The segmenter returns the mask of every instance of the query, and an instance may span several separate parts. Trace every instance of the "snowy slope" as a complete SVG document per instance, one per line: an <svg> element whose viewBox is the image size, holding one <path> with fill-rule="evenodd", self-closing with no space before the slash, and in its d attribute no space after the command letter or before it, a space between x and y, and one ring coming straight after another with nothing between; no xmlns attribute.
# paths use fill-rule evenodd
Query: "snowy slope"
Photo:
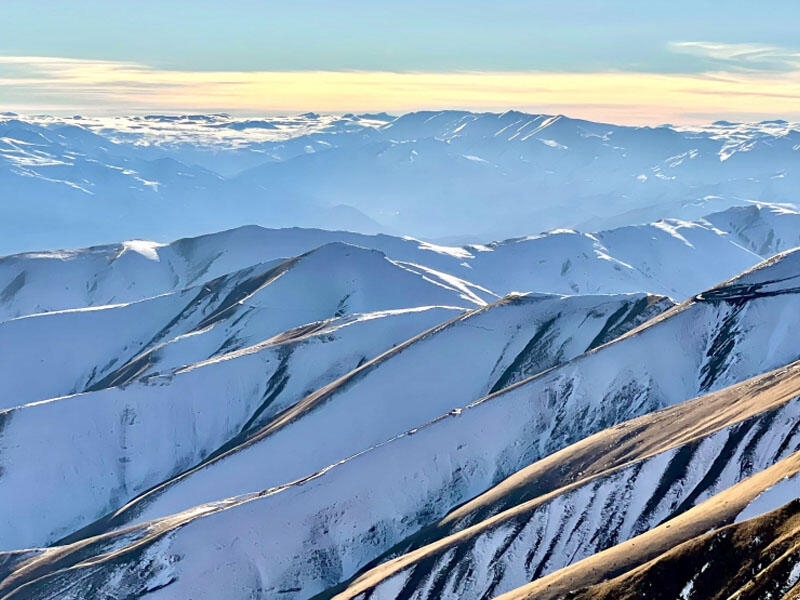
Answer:
<svg viewBox="0 0 800 600"><path fill-rule="evenodd" d="M125 592L137 596L150 589L156 597L190 596L199 593L222 594L235 599L254 593L308 598L322 584L332 585L388 540L405 531L413 531L429 516L424 511L402 519L395 518L421 490L414 460L436 448L416 441L435 425L407 435L293 485L192 510L148 525L49 551L33 573L44 578L17 592L40 598L80 596L85 590ZM663 491L663 501L648 507L646 495L625 496L633 511L649 510L647 518L654 521L693 492L699 481L701 490L691 502L702 500L768 463L771 456L787 454L798 441L798 367L788 369L733 388L608 431L551 458L553 463L567 456L563 482L543 481L551 489L578 479L563 494L544 498L554 505L562 498L588 510L586 498L602 503L604 495L585 494L585 488L625 488L625 477L638 476L651 482L635 489ZM667 477L670 486L661 489L653 484L680 452L669 448L676 433L678 444L697 450L691 454L688 480ZM797 473L800 464L796 458L780 473L763 478L747 494L735 494L738 512L788 473ZM711 466L721 447L746 468L740 472L732 461L719 480L705 482L701 468ZM394 598L409 577L379 571L376 582L386 580L386 589L379 587L373 598ZM441 478L441 486L454 484L448 475L451 463L435 452L425 476ZM514 528L495 522L498 535L486 535L487 550L475 556L486 561ZM23 568L5 582L5 592L33 577ZM378 468L393 452L396 444L407 460L394 463L393 469ZM602 454L614 437L624 442L611 459ZM614 517L627 520L631 526L643 527L647 520L626 519L624 511ZM474 467L463 475L463 485L480 476ZM420 588L437 597L463 597L464 589L453 595L438 596L419 580ZM553 465L531 466L545 478ZM628 466L630 456L642 460L644 467ZM363 586L356 583L352 591L358 598ZM529 526L534 529L543 521L531 518ZM506 560L525 561L512 552ZM453 553L442 553L452 567ZM587 518L585 527L603 522ZM528 512L536 514L536 503L529 503ZM506 520L526 514L518 510ZM554 521L548 535L558 533ZM54 567L73 567L59 573ZM213 566L225 562L222 572ZM455 583L471 581L456 577ZM575 544L574 535L565 540ZM694 430L685 426L697 422Z"/></svg>
<svg viewBox="0 0 800 600"><path fill-rule="evenodd" d="M307 393L350 371L365 360L458 312L442 309L414 310L340 318L307 334L267 342L153 381L41 402L3 412L5 450L3 460L5 480L0 490L5 503L18 505L20 510L3 515L1 540L5 547L28 546L56 540L115 509L148 488L196 464L258 424L292 405ZM71 501L45 508L42 503L65 486L72 488ZM68 465L82 463L82 469L71 470Z"/></svg>
<svg viewBox="0 0 800 600"><path fill-rule="evenodd" d="M402 431L404 412L385 413L394 405L379 401L399 388L407 409L416 396L413 380L387 371L418 346L433 345L442 334L424 337L355 372L366 375L345 377L283 417L249 443L182 478L121 515L143 518L161 502L188 494L187 511L144 527L56 550L82 560L143 536L146 542L82 566L81 581L99 591L124 581L124 590L139 594L151 588L155 597L198 593L199 589L236 598L282 590L288 597L307 597L347 579L390 548L527 465L607 427L751 377L795 360L794 331L785 315L797 313L797 253L789 253L661 315L611 343L476 402L464 401L459 409L432 420L417 412L418 423L407 433L369 449L368 437L353 446L348 459L348 432L377 432L382 419ZM702 481L702 469L730 439L740 439L731 454L746 462L732 462L718 484L704 486L709 495L790 451L796 440L790 424L796 417L796 403L775 407L772 425L765 407L743 428L735 424L751 418L733 408L729 422L707 427L690 481ZM665 449L644 462L639 475L655 481L678 453L667 438ZM48 584L35 598L76 583L70 572L44 567ZM646 512L653 520L669 512L670 500L687 497L688 481ZM334 451L318 475L308 478L314 463L301 462L332 444ZM259 494L270 483L253 479L274 472L276 486L289 479L293 464L301 481ZM470 383L476 362L465 364L447 387L457 390ZM386 382L403 381L403 386L370 387L370 374L383 372ZM279 509L270 506L286 494L308 494L312 509L293 496ZM310 436L301 431L318 413L328 417ZM217 491L216 503L194 509L208 489ZM421 353L414 368L441 366ZM458 331L457 324L477 318L470 315L444 328L443 332ZM631 505L631 522L641 521L642 508ZM220 502L223 497L242 491L256 494ZM483 309L476 316L502 315L497 310ZM256 458L236 465L232 458L250 455ZM239 478L251 488L226 487ZM123 576L136 564L141 577ZM437 414L459 406L447 400ZM608 478L609 494L621 480ZM459 341L454 347L466 349L476 346ZM207 479L193 490L187 483ZM288 542L289 531L298 535L296 542ZM797 394L790 390L783 398L788 401ZM272 449L257 457L256 448ZM666 356L662 348L680 349ZM298 549L283 555L280 547ZM224 574L213 565L227 564ZM429 401L442 394L432 389ZM755 499L768 485L751 493ZM629 477L636 469L619 471Z"/></svg>
<svg viewBox="0 0 800 600"><path fill-rule="evenodd" d="M468 281L502 296L513 291L569 294L584 293L622 293L648 291L682 299L707 288L759 262L760 256L736 243L736 239L708 223L668 221L589 234L563 230L501 242L461 247L435 245L410 238L298 229L269 230L249 227L178 241L168 245L139 241L79 250L31 253L0 258L0 320L41 312L130 302L181 289L259 264L300 255L330 243L341 242L381 251L394 261L451 287L455 282L442 280L453 277ZM794 226L793 213L785 211L775 216L773 225L789 232ZM471 292L487 300L492 295L473 287Z"/></svg>
<svg viewBox="0 0 800 600"><path fill-rule="evenodd" d="M785 293L752 298L732 318L724 300L694 302L659 317L648 326L584 356L434 422L373 451L354 458L359 473L383 473L391 463L391 475L379 485L375 474L366 479L371 490L381 498L391 498L390 505L377 504L373 495L366 494L364 501L352 510L363 517L366 506L388 512L371 514L363 525L382 523L368 535L369 542L353 543L324 551L337 566L347 555L346 567L326 569L327 562L301 566L289 571L279 584L294 587L290 582L310 576L317 583L300 585L300 589L319 589L369 560L371 550L373 559L401 539L404 533L418 530L517 469L609 425L691 397L706 389L717 389L795 359L791 328L783 332L782 311L795 311L798 298L789 286ZM760 324L745 335L734 335L731 353L749 357L729 362L717 352L711 368L705 352L730 336L725 330L745 331L752 322ZM797 255L787 255L779 262L745 277L768 280L783 269L796 268ZM273 455L285 455L281 448L293 441L285 435L281 446L277 443L291 425L263 439L275 447ZM665 364L656 348L681 347L680 358ZM752 353L747 350L752 344L764 348L764 338L774 337L771 352ZM205 484L205 489L236 475L233 467L220 471L214 483ZM337 524L341 513L336 510L329 518ZM737 290L735 282L716 291ZM400 486L397 492L389 492L385 485ZM327 534L320 539L324 545L333 541ZM427 464L423 476L416 466L421 463ZM398 471L404 464L408 472Z"/></svg>
<svg viewBox="0 0 800 600"><path fill-rule="evenodd" d="M297 332L169 374L132 384L33 404L3 413L6 417L3 501L21 508L0 523L0 540L6 549L52 542L115 510L144 491L249 438L263 436L259 426L273 427L273 420L286 419L297 402L299 418L291 428L290 449L271 450L271 437L208 464L171 486L175 491L158 493L159 503L150 510L166 514L174 511L170 502L184 508L244 491L258 490L298 478L403 431L406 423L417 424L527 375L547 368L627 330L669 306L665 300L641 295L617 297L516 297L433 328L420 337L412 336L454 314L453 310L436 309L364 314L323 324L306 332ZM63 486L76 489L71 503L43 509L40 503ZM319 410L312 412L307 394L335 380ZM429 388L433 372L441 372L440 395ZM53 483L30 487L30 477ZM285 451L292 460L269 460ZM74 472L67 467L77 462L86 466ZM216 483L204 488L202 481L210 476ZM378 396L365 406L364 393ZM243 469L228 466L232 461L249 465ZM376 360L367 361L383 349L389 351ZM415 407L405 400L416 397ZM481 352L471 352L481 342Z"/></svg>
<svg viewBox="0 0 800 600"><path fill-rule="evenodd" d="M198 503L274 486L303 476L370 447L495 390L560 363L627 330L669 306L662 299L639 296L625 297L533 297L514 297L439 327L381 357L305 399L292 411L271 422L248 443L142 499L129 511L139 519L168 514ZM270 461L270 456L289 455L292 460ZM250 474L254 464L262 465L255 480ZM316 441L314 445L304 443L311 435Z"/></svg>
<svg viewBox="0 0 800 600"><path fill-rule="evenodd" d="M342 597L354 597L368 589L372 598L492 598L645 532L773 464L800 449L800 366L796 364L726 389L623 424L586 439L529 466L449 515L433 530L424 531L393 550L399 558L364 574ZM783 503L773 499L752 512L753 517Z"/></svg>
<svg viewBox="0 0 800 600"><path fill-rule="evenodd" d="M12 571L0 586L8 599L31 598L80 598L83 593L124 593L132 597L150 596L154 598L203 597L251 598L253 594L271 597L291 597L308 593L293 585L275 588L265 576L270 562L259 558L275 547L268 529L261 530L262 520L253 512L256 507L281 494L303 493L295 487L260 497L253 497L238 504L201 508L192 515L187 514L115 535L92 539L89 543L43 550L33 556L9 557ZM771 468L700 505L685 515L657 528L652 535L646 534L603 559L605 563L578 564L568 576L557 578L560 572L554 573L556 594L542 592L541 585L532 590L531 585L509 594L509 598L544 598L563 597L563 593L601 580L607 572L606 565L623 570L639 564L686 540L703 534L709 526L722 524L762 491L786 477L796 476L800 466L796 453ZM305 556L307 568L330 566L335 557L322 555ZM793 553L779 557L788 567L786 575L793 571ZM205 562L196 550L197 545L208 546ZM402 580L394 580L393 592L402 590ZM248 520L257 528L255 532L241 527ZM335 528L335 515L327 520L328 527ZM224 569L213 567L222 562L226 563ZM766 529L766 540L774 539ZM760 536L752 541L757 548ZM717 553L712 560L721 560Z"/></svg>
<svg viewBox="0 0 800 600"><path fill-rule="evenodd" d="M381 252L336 243L327 245L287 261L261 264L217 278L188 289L133 303L36 315L0 322L0 345L13 350L0 367L0 374L5 382L0 407L5 408L55 396L118 385L159 372L166 372L264 341L287 330L347 314L368 313L421 306L475 307L485 303L471 285L454 280L446 283L423 277L387 259Z"/></svg>
<svg viewBox="0 0 800 600"><path fill-rule="evenodd" d="M729 233L741 245L766 258L776 253L800 246L800 212L790 206L758 203L747 206L737 206L724 211L705 216L704 220Z"/></svg>
<svg viewBox="0 0 800 600"><path fill-rule="evenodd" d="M475 275L472 279L492 289L506 289L521 284L544 286L541 290L559 293L599 293L628 292L645 289L681 300L760 262L759 256L742 248L721 232L700 223L668 220L647 225L631 226L590 234L583 234L570 230L558 230L541 235L484 246L469 247L475 252L474 262L469 263Z"/></svg>
<svg viewBox="0 0 800 600"><path fill-rule="evenodd" d="M343 243L382 251L395 260L422 263L434 269L452 268L455 260L468 254L463 249L432 246L415 240L381 236L368 236L343 232L297 229L267 230L253 226L192 238L185 238L167 245L139 240L78 250L29 253L0 258L0 320L42 312L130 302L185 288L260 264L283 260L309 252L330 243Z"/></svg>

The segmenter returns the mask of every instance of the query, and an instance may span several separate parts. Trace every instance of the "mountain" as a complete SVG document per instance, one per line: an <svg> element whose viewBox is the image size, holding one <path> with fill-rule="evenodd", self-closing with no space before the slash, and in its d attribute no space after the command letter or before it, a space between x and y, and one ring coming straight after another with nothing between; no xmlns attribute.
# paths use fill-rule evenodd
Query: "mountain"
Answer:
<svg viewBox="0 0 800 600"><path fill-rule="evenodd" d="M82 249L27 253L0 258L0 303L2 320L36 313L132 302L183 289L261 264L286 260L329 244L341 243L382 251L397 260L424 264L433 269L454 267L453 259L469 255L462 249L432 246L416 240L380 235L376 236L308 229L267 230L259 227L249 226L229 231L179 240L170 244L139 240Z"/></svg>
<svg viewBox="0 0 800 600"><path fill-rule="evenodd" d="M399 558L387 561L359 578L340 597L355 597L369 589L372 598L456 598L493 597L543 577L642 534L674 518L788 456L800 447L800 382L797 362L793 365L603 431L530 465L448 515L431 530L423 531L391 552Z"/></svg>
<svg viewBox="0 0 800 600"><path fill-rule="evenodd" d="M250 120L222 115L157 115L109 118L77 118L0 116L0 192L5 217L0 228L0 253L92 245L133 238L165 240L254 223L272 227L334 227L366 233L384 232L406 234L426 239L460 236L500 239L561 227L592 231L649 222L668 217L689 220L751 200L767 203L794 203L798 180L796 156L800 135L797 125L774 121L751 124L716 123L705 128L626 127L547 115L437 111L399 115L301 115Z"/></svg>
<svg viewBox="0 0 800 600"><path fill-rule="evenodd" d="M242 230L222 234L230 254L216 256L214 236L196 242L198 263L210 267L192 285L115 306L80 307L13 318L0 324L5 348L43 334L27 358L5 372L23 392L31 379L47 381L50 368L26 375L36 351L54 345L52 364L57 364L58 340L68 334L88 339L78 372L124 353L110 343L146 338L143 348L73 395L48 397L49 387L2 412L2 504L15 507L0 522L0 593L7 598L143 597L424 598L552 597L645 588L653 560L670 561L687 544L701 548L724 529L773 518L775 540L790 539L800 451L800 380L796 345L800 250L780 254L715 286L693 291L681 305L651 294L512 294L495 301L490 277L513 282L537 254L556 264L574 239L592 243L585 280L615 286L613 264L635 264L640 283L691 287L699 281L668 265L709 264L721 247L756 257L711 223L663 222L584 235L566 232L459 249L381 237L418 263L335 241L292 257L242 266L248 254L233 242ZM754 550L720 557L714 571L736 573L755 564ZM78 251L59 264L75 282L98 277ZM140 262L142 280L172 268L167 245L156 250L164 260ZM796 559L775 556L775 586L791 585ZM74 374L52 373L61 387L73 385ZM470 270L486 279L480 283L460 277ZM248 228L248 241L271 233ZM676 582L700 581L697 569ZM70 502L51 501L68 493Z"/></svg>
<svg viewBox="0 0 800 600"><path fill-rule="evenodd" d="M307 229L270 230L252 226L165 244L141 240L83 249L27 253L0 258L0 321L43 312L129 303L188 288L233 272L307 253L325 244L342 243L381 251L397 264L449 286L461 286L463 293L488 300L514 292L578 294L654 292L681 300L749 267L766 257L744 247L745 242L722 228L725 215L738 214L739 208L695 222L668 220L588 234L567 229L498 242L457 247L432 244L412 238ZM795 212L777 209L770 213L773 226L788 233L796 225ZM471 282L468 286L456 280Z"/></svg>
<svg viewBox="0 0 800 600"><path fill-rule="evenodd" d="M788 206L759 204L753 204L748 206L737 206L724 211L705 216L704 220L724 231L728 232L739 244L760 255L766 257L795 247L800 246L800 212Z"/></svg>
<svg viewBox="0 0 800 600"><path fill-rule="evenodd" d="M270 487L299 478L380 443L480 397L552 367L630 329L670 306L662 298L640 296L628 297L514 297L449 322L403 344L306 398L253 434L248 441L140 499L116 519L122 522L169 514L212 499L216 495L231 496ZM278 454L292 458L267 466L264 458ZM263 465L256 476L235 477L234 473L252 473L252 465ZM313 434L318 442L313 447L301 442ZM210 497L203 498L206 490L215 490ZM480 353L472 350L480 343Z"/></svg>
<svg viewBox="0 0 800 600"><path fill-rule="evenodd" d="M405 430L405 423L417 424L532 372L548 368L636 325L671 304L659 298L635 297L515 297L423 331L436 318L442 319L443 308L382 314L363 314L352 324L335 321L175 370L162 368L162 375L139 375L123 388L108 384L77 395L17 407L7 413L3 437L10 445L2 493L7 503L20 504L21 495L41 500L28 504L32 510L63 485L76 490L69 504L53 508L48 514L21 509L0 529L0 540L22 547L54 541L119 508L154 485L187 471L171 485L143 497L132 512L138 513L156 497L157 505L148 510L167 515L176 501L198 504L208 489L212 499L234 495L237 489L257 490L295 479ZM271 466L260 457L274 455L272 439L264 434L290 418L295 421L287 430L290 445L277 451L288 458ZM166 426L166 439L175 440L175 449L152 442L151 435ZM244 480L223 475L224 480L205 488L202 481L220 473L243 473ZM427 397L433 372L440 373L440 393L434 398ZM25 482L32 475L55 486L41 485L32 490ZM227 466L231 463L263 465L255 471ZM411 394L421 399L414 407L397 396ZM84 468L71 474L67 465L84 461ZM330 390L326 399L307 390ZM372 359L375 345L387 351ZM451 358L449 370L436 356ZM316 444L304 443L310 430ZM482 343L482 352L471 352L476 343ZM584 322L579 333L574 332L576 322ZM529 341L530 330L542 332ZM403 334L411 340L398 343Z"/></svg>
<svg viewBox="0 0 800 600"><path fill-rule="evenodd" d="M388 260L382 253L335 242L286 261L276 261L249 267L180 291L130 303L43 313L0 323L0 341L15 352L0 367L6 383L2 408L46 398L122 385L138 378L181 367L259 343L296 328L354 313L375 313L423 306L472 307L486 303L466 287L458 288L424 277Z"/></svg>
<svg viewBox="0 0 800 600"><path fill-rule="evenodd" d="M305 115L240 118L222 114L97 118L0 115L0 254L0 293L0 599L120 599L438 600L646 598L797 598L800 582L798 501L800 493L800 217L796 204L800 126L782 121L688 127L624 127L551 115L426 111L400 115Z"/></svg>

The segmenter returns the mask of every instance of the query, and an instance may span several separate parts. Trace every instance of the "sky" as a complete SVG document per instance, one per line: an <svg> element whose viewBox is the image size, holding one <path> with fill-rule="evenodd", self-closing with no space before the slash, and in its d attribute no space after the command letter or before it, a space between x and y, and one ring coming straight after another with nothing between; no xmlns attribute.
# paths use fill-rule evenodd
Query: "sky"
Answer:
<svg viewBox="0 0 800 600"><path fill-rule="evenodd" d="M662 0L461 1L309 0L264 1L156 0L0 0L0 110L25 113L102 114L153 112L224 112L247 115L305 112L404 112L418 109L525 110L624 123L694 123L718 120L800 119L800 3L795 0L750 1Z"/></svg>

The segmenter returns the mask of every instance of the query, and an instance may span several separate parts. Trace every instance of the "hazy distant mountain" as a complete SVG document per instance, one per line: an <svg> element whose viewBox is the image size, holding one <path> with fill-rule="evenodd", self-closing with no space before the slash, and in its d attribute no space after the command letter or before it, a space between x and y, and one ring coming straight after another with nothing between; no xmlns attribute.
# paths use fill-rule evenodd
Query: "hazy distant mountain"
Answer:
<svg viewBox="0 0 800 600"><path fill-rule="evenodd" d="M692 219L750 200L793 204L800 181L797 164L800 130L796 125L775 121L747 125L719 123L704 128L624 127L552 116L508 112L503 114L446 111L412 113L395 118L384 115L323 116L312 114L284 118L234 119L223 115L161 116L102 119L0 117L0 195L4 217L0 226L0 254L43 248L73 247L135 237L164 240L253 223L271 227L299 226L406 234L431 239L458 236L502 239L563 226L591 231L653 221L665 217Z"/></svg>

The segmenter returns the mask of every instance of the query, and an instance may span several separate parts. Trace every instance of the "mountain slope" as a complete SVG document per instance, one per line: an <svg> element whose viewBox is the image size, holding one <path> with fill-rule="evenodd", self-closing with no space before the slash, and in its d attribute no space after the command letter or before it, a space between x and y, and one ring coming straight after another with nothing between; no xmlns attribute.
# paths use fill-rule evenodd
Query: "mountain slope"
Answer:
<svg viewBox="0 0 800 600"><path fill-rule="evenodd" d="M244 228L193 238L182 239L167 245L139 240L79 250L30 253L0 258L0 320L44 312L132 302L194 286L260 265L281 262L331 244L346 244L372 250L382 250L396 261L424 264L435 270L446 270L455 264L448 252L461 256L467 254L461 249L430 246L416 240L316 230L287 229L283 230L267 230L257 227Z"/></svg>
<svg viewBox="0 0 800 600"><path fill-rule="evenodd" d="M138 521L177 512L195 504L275 486L299 478L381 442L495 390L560 363L631 328L667 307L663 300L639 296L627 297L533 297L510 298L442 325L376 359L304 399L293 408L269 422L245 444L139 499L118 520L122 524L133 518ZM287 456L286 461L271 461L270 456ZM315 445L304 442L314 436ZM254 475L254 465L262 465Z"/></svg>
<svg viewBox="0 0 800 600"><path fill-rule="evenodd" d="M258 593L305 597L316 588L308 580L318 576L323 582L352 567L353 561L390 532L403 527L414 529L415 523L393 518L406 493L415 493L413 460L418 455L415 437L426 432L422 429L418 434L405 436L359 457L355 457L300 482L265 492L192 509L186 513L117 533L50 550L28 563L23 556L3 585L3 593L16 588L21 597L50 598L114 589L135 595L164 586L166 596L212 590L236 598ZM616 465L627 465L630 457L658 456L660 443L669 445L674 432L688 442L696 436L706 437L738 423L751 424L752 417L790 408L795 424L800 420L798 397L798 366L786 369L729 390L708 396L606 432L575 447L591 460L596 460L601 478ZM759 482L745 494L734 494L738 513L758 501L760 492L799 468L795 454L791 463L777 474L758 475ZM393 470L370 467L363 460L384 452L394 444L403 444L408 463L397 463ZM761 451L786 453L791 446L762 433L757 450L748 458L771 456ZM798 428L781 418L765 419L773 427L798 440ZM625 440L616 457L608 461L603 453L610 443L609 435ZM380 577L387 580L388 596L379 590L370 597L394 597L400 589L396 578ZM579 469L587 463L578 457L571 470L580 477L571 489L583 483ZM224 575L215 569L217 552L229 565ZM696 453L697 460L710 460L714 457L713 444L710 450ZM128 573L138 564L136 577L125 576L121 589L118 573ZM533 467L544 475L553 469L544 464ZM754 446L747 438L737 437L743 448ZM325 546L337 539L341 540L335 552ZM488 536L492 547L503 546L501 540ZM685 430L685 423L698 423L694 430ZM303 523L303 527L284 527L288 523ZM761 467L757 460L750 466L755 472ZM385 519L378 519L375 510L384 511ZM691 523L690 531L705 531ZM430 464L446 468L444 464L435 460ZM393 567L391 561L376 572ZM742 400L739 395L743 389L749 393ZM209 550L197 552L198 543ZM357 583L352 594L360 594ZM587 480L594 477L589 469Z"/></svg>
<svg viewBox="0 0 800 600"><path fill-rule="evenodd" d="M275 230L247 227L205 236L184 239L165 245L140 240L80 250L31 253L0 258L0 320L42 312L132 302L193 286L247 268L304 254L326 244L344 243L382 251L391 260L448 286L454 278L474 283L470 291L486 301L495 294L499 296L516 291L569 294L584 293L623 293L649 291L683 299L760 262L760 256L738 245L732 237L706 222L668 221L589 234L563 230L496 243L458 247L435 245L410 238L298 229ZM792 213L785 211L775 215L773 226L787 230L793 228Z"/></svg>
<svg viewBox="0 0 800 600"><path fill-rule="evenodd" d="M90 589L98 593L119 585L120 574L139 569L141 576L125 577L125 592L136 595L150 589L157 596L225 593L229 597L246 597L254 593L307 597L343 582L389 549L526 466L610 426L710 391L718 390L795 360L794 328L784 316L797 313L797 253L788 253L670 310L613 341L557 367L429 421L372 448L356 447L353 456L334 456L316 473L300 472L298 481L262 491L252 481L251 494L198 506L202 497L193 492L182 513L46 551L37 558L13 555L14 572L5 585L34 597ZM791 429L775 429L775 435L755 435L796 416L796 404L787 401L784 413L779 404L797 395L791 390L777 404L771 426L767 406L746 412L711 413L707 449L695 458L701 466L728 437L748 446L747 434L765 443L740 454L751 459L755 482L746 494L737 493L739 511L731 513L730 506L696 522L685 515L705 514L707 503L700 503L674 519L684 519L679 543L708 531L705 524L734 516L769 486L797 470L793 456L763 471L757 471L797 443ZM298 444L298 435L285 435L315 413L338 404L335 395L326 403L305 402L292 412L298 419L278 417L279 427L268 427L240 450L221 457L209 464L223 464L227 456L246 456L248 450L266 442L273 448L260 459L218 471L207 483L222 494L227 481L254 474L253 469L285 469L273 461L311 450ZM672 529L666 542L659 537L645 556L627 553L626 564L640 564L675 544ZM359 410L346 410L346 418L327 421L338 428L361 424ZM675 450L666 448L649 465L661 473ZM725 487L748 471L732 467L718 485ZM669 512L669 501L652 513L653 519ZM327 434L324 426L314 428L314 441ZM681 348L665 361L663 348ZM414 344L389 354L402 357ZM371 434L381 422L369 416ZM223 573L213 566L224 562L230 567ZM691 485L675 487L679 498ZM710 503L730 492L735 487L711 497ZM714 494L716 484L698 488ZM406 401L414 396L412 389L405 389ZM390 359L377 362L378 373ZM778 433L788 440L782 450ZM364 398L381 398L368 392Z"/></svg>
<svg viewBox="0 0 800 600"><path fill-rule="evenodd" d="M537 599L546 600L553 598L570 597L568 593L597 583L611 575L635 568L685 542L728 524L769 489L788 481L795 487L799 482L800 453L795 453L772 466L720 493L683 514L637 537L554 573L499 597L505 600ZM781 504L771 506L767 503L762 507L767 512L780 508ZM774 579L776 584L782 583L780 579Z"/></svg>
<svg viewBox="0 0 800 600"><path fill-rule="evenodd" d="M7 408L37 400L118 385L158 373L164 373L272 338L285 331L349 314L429 306L473 307L481 304L492 295L454 278L440 282L392 262L379 252L334 243L289 260L257 265L175 292L133 303L47 313L0 322L0 344L15 349L0 365L0 373L7 385L0 407Z"/></svg>
<svg viewBox="0 0 800 600"><path fill-rule="evenodd" d="M726 526L717 531L700 536L682 544L640 567L606 582L569 594L570 600L587 599L611 599L628 600L645 596L657 600L671 598L720 600L732 597L743 600L770 598L782 600L795 600L800 592L797 585L800 578L800 500L796 499L788 504L771 512L740 524Z"/></svg>
<svg viewBox="0 0 800 600"><path fill-rule="evenodd" d="M743 246L760 255L766 257L796 247L800 246L800 212L788 206L756 203L748 206L736 206L722 212L707 215L704 220L727 232Z"/></svg>
<svg viewBox="0 0 800 600"><path fill-rule="evenodd" d="M527 467L447 516L440 523L397 546L379 565L356 580L341 597L358 597L368 591L370 598L487 598L515 588L642 533L800 449L800 365L796 364L620 425L592 436Z"/></svg>
<svg viewBox="0 0 800 600"><path fill-rule="evenodd" d="M530 371L542 370L584 351L586 347L632 327L669 305L662 300L640 296L613 298L517 298L432 328L422 336L413 336L449 313L441 309L398 311L394 313L358 315L288 335L181 370L119 388L114 387L5 411L5 484L0 491L5 500L21 507L1 525L0 537L6 548L49 543L115 511L144 491L200 464L205 464L193 477L176 485L177 502L191 505L232 495L244 485L245 492L272 486L303 476L338 459L342 443L359 451L402 431L403 422L423 421L479 396L497 384L506 385ZM331 422L310 439L300 432L286 461L269 461L270 446L248 445L253 451L231 457L241 463L263 465L254 472L227 467L230 460L203 461L245 442L289 413L310 391L332 385L342 388L349 379L383 398L370 409L376 413L374 427L359 428L344 395L311 416ZM42 500L63 486L75 490L71 504L37 509ZM415 408L397 395L415 394L412 380L396 392L388 382L416 376L419 399ZM430 373L440 372L442 396L437 399L424 389ZM156 512L171 513L170 496L161 490ZM443 352L464 357L448 367L438 358ZM203 489L203 477L216 478L221 463L223 479ZM335 441L338 432L352 430L351 440ZM363 383L350 370L373 372ZM155 445L149 437L162 430L164 441ZM367 360L380 349L389 351L377 360ZM53 485L29 486L32 477ZM77 472L67 470L75 461L85 465ZM480 339L484 345L481 353L471 351ZM583 332L574 332L575 323L583 321ZM406 408L406 417L388 417ZM348 402L363 402L363 396L354 395ZM405 351L407 337L417 341ZM489 338L485 328L494 328L497 332ZM542 343L530 345L529 335ZM387 368L395 374L384 381ZM468 368L468 378L459 368Z"/></svg>
<svg viewBox="0 0 800 600"><path fill-rule="evenodd" d="M1 412L4 480L0 492L3 502L19 508L0 517L0 541L5 549L50 543L115 510L140 493L202 461L282 411L314 389L340 377L365 361L461 311L417 308L405 311L344 317L212 359L177 372L134 383L28 405ZM47 500L65 489L70 489L70 502L46 506Z"/></svg>

